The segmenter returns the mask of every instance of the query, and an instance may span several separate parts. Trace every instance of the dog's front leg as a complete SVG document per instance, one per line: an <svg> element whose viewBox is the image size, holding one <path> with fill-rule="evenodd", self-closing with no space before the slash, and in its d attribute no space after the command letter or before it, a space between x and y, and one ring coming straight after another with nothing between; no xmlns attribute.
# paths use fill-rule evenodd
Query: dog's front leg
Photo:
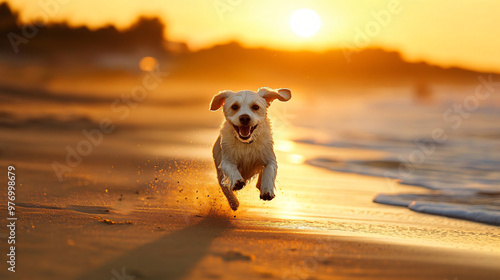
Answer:
<svg viewBox="0 0 500 280"><path fill-rule="evenodd" d="M245 185L245 181L242 177L236 165L228 161L224 160L223 160L221 164L221 168L222 172L226 175L229 181L229 186L230 190L237 190L241 189Z"/></svg>
<svg viewBox="0 0 500 280"><path fill-rule="evenodd" d="M274 190L274 186L277 170L277 164L275 160L274 160L272 161L271 161L267 164L262 172L259 176L260 182L261 182L260 187L260 198L264 200L271 200L275 197Z"/></svg>

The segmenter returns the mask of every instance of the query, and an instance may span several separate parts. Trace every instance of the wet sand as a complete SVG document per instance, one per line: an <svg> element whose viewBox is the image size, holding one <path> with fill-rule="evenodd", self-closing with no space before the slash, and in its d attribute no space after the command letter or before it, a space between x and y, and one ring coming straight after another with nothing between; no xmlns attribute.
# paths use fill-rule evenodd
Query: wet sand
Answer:
<svg viewBox="0 0 500 280"><path fill-rule="evenodd" d="M126 275L141 279L338 279L495 279L499 272L497 255L446 248L399 244L366 237L357 237L326 232L310 232L306 230L292 230L276 228L271 224L262 226L241 225L231 217L219 215L192 216L187 224L173 211L143 209L133 212L131 225L109 225L84 214L69 210L26 209L22 213L32 218L36 228L20 235L19 263L17 279L112 279L118 275ZM106 217L120 222L123 217L111 214ZM3 273L9 279L14 279L11 274ZM45 221L49 216L53 222Z"/></svg>

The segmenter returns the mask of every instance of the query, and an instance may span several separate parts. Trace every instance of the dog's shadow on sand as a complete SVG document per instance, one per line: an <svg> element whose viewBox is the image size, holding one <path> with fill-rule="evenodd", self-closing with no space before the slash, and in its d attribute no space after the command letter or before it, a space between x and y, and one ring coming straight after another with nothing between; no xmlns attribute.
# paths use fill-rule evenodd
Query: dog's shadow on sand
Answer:
<svg viewBox="0 0 500 280"><path fill-rule="evenodd" d="M120 280L161 279L183 279L201 259L209 253L209 248L213 240L218 237L224 232L232 229L233 227L228 217L212 215L209 215L199 222L168 234L150 243L141 246L125 253L124 255L105 264L96 269L77 278L81 280L112 279Z"/></svg>

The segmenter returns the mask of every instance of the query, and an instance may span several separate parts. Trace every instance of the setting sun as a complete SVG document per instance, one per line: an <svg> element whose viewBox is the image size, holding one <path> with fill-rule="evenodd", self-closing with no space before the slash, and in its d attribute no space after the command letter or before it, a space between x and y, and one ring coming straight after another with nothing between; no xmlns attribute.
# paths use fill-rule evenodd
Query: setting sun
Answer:
<svg viewBox="0 0 500 280"><path fill-rule="evenodd" d="M298 35L302 37L309 37L317 33L321 26L321 22L320 18L317 13L310 9L300 9L293 12L290 17L290 25L293 31Z"/></svg>

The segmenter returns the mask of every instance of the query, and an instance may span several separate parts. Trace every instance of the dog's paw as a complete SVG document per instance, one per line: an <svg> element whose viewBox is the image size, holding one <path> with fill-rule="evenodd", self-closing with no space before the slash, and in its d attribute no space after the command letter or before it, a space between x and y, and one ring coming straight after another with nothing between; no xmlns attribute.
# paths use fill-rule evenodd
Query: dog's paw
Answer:
<svg viewBox="0 0 500 280"><path fill-rule="evenodd" d="M272 200L275 196L274 193L271 193L267 192L265 193L261 193L260 195L260 199L267 201L268 201Z"/></svg>
<svg viewBox="0 0 500 280"><path fill-rule="evenodd" d="M237 201L233 201L229 203L232 210L235 211L237 210L239 206L239 202Z"/></svg>
<svg viewBox="0 0 500 280"><path fill-rule="evenodd" d="M242 179L238 180L237 180L232 189L234 191L241 190L246 184L244 180Z"/></svg>

